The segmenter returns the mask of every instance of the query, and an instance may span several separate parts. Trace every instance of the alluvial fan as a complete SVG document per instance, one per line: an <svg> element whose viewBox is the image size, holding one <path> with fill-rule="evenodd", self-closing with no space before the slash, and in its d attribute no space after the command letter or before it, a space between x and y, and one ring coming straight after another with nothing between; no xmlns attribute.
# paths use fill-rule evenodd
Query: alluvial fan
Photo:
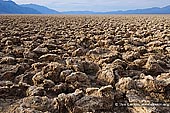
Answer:
<svg viewBox="0 0 170 113"><path fill-rule="evenodd" d="M0 112L5 113L91 113L170 113L170 15L82 15L60 15L56 16L20 15L1 15L0 18Z"/></svg>

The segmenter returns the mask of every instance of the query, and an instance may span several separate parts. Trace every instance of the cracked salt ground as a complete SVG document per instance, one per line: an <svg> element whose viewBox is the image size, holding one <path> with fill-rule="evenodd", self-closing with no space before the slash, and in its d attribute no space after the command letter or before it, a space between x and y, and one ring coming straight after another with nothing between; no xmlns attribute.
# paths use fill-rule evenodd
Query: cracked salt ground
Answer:
<svg viewBox="0 0 170 113"><path fill-rule="evenodd" d="M170 109L169 105L170 101L170 29L170 15L92 15L74 15L76 16L64 15L51 16L45 15L1 15L0 18L0 100L0 112L3 113L90 113L164 113L170 113Z"/></svg>

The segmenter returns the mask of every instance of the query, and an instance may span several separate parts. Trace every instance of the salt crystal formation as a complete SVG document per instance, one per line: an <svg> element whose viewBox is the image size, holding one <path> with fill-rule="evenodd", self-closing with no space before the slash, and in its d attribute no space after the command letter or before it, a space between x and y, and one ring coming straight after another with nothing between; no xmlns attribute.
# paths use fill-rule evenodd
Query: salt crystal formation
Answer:
<svg viewBox="0 0 170 113"><path fill-rule="evenodd" d="M127 16L115 15L114 16L108 15L104 16L100 15L96 16L81 15L71 16L67 15L49 16L25 15L1 15L0 18L0 100L0 112L5 113L170 113L170 15L131 15Z"/></svg>

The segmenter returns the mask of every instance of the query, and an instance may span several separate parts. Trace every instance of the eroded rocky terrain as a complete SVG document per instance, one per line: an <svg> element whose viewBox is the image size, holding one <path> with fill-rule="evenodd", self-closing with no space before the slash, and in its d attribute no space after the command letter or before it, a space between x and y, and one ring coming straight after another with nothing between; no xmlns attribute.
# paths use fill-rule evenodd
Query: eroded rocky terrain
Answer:
<svg viewBox="0 0 170 113"><path fill-rule="evenodd" d="M0 112L5 113L170 113L170 27L170 15L125 15L106 15L86 16L88 15L74 16L65 15L51 16L21 15L1 15L0 18Z"/></svg>

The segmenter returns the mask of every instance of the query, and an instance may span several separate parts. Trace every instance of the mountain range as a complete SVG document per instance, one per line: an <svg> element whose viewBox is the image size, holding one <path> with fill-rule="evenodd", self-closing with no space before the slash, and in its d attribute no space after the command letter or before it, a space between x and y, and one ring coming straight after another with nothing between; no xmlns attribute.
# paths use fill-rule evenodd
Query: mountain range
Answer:
<svg viewBox="0 0 170 113"><path fill-rule="evenodd" d="M9 1L5 0L0 0L0 14L42 14L40 12L34 9L27 7L22 7L15 3L15 2L8 0Z"/></svg>
<svg viewBox="0 0 170 113"><path fill-rule="evenodd" d="M34 4L24 4L19 6L26 8L31 8L35 10L36 10L42 14L59 14L61 13L57 11L52 9L47 8L47 7Z"/></svg>
<svg viewBox="0 0 170 113"><path fill-rule="evenodd" d="M127 10L125 11L120 10L120 11L101 12L85 11L72 11L60 12L49 8L44 6L42 6L35 4L25 4L19 5L14 2L10 0L0 0L0 14L170 14L170 5L169 5L165 7L161 7L163 8L156 7L144 9Z"/></svg>

